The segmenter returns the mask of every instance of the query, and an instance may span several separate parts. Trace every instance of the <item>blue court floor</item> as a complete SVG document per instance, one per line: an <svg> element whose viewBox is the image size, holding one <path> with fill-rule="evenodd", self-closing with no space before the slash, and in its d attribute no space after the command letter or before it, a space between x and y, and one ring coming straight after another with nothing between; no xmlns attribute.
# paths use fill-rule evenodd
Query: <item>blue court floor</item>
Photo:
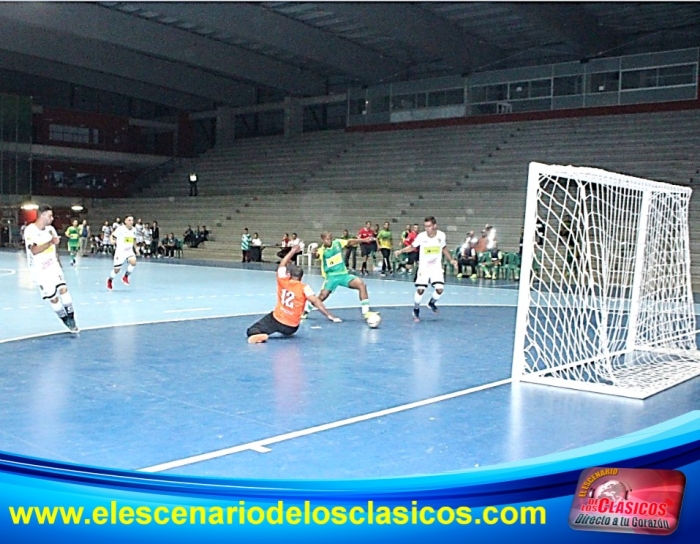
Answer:
<svg viewBox="0 0 700 544"><path fill-rule="evenodd" d="M247 345L245 329L274 306L276 287L274 269L189 265L173 261L139 262L128 288L117 281L113 293L104 288L112 260L93 256L64 269L82 332L77 338L69 335L29 279L23 252L7 251L0 254L0 450L31 456L96 466L181 474L261 478L356 478L431 474L511 462L590 445L660 423L699 407L700 379L641 401L510 382L517 290L513 282L460 280L448 283L437 315L424 308L420 324L411 319L413 287L409 281L372 277L366 279L372 305L384 318L379 329L370 330L361 318L356 292L340 289L326 303L345 322L334 325L314 311L293 338L273 338L263 345ZM322 285L320 276L311 273L305 278L316 291Z"/></svg>

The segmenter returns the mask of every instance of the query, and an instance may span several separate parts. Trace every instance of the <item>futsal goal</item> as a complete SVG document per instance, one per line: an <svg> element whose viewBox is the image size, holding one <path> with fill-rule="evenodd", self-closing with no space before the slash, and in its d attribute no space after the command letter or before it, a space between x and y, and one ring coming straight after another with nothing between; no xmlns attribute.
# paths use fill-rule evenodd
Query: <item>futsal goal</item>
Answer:
<svg viewBox="0 0 700 544"><path fill-rule="evenodd" d="M688 215L690 188L590 168L541 164L532 162L529 169L521 270L512 374L514 380L643 399L700 375L700 356L696 343L695 317L691 281Z"/></svg>

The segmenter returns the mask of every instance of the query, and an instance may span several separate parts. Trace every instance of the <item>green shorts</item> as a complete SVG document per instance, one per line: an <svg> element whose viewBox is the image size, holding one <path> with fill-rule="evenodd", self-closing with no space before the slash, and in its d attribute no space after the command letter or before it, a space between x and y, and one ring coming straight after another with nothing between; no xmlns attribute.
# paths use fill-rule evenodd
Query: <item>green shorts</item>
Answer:
<svg viewBox="0 0 700 544"><path fill-rule="evenodd" d="M327 276L320 290L326 290L332 293L339 286L348 287L351 282L357 278L357 276L349 274L336 274Z"/></svg>
<svg viewBox="0 0 700 544"><path fill-rule="evenodd" d="M76 243L71 242L67 244L67 246L69 251L78 251L80 247L79 242L74 242Z"/></svg>

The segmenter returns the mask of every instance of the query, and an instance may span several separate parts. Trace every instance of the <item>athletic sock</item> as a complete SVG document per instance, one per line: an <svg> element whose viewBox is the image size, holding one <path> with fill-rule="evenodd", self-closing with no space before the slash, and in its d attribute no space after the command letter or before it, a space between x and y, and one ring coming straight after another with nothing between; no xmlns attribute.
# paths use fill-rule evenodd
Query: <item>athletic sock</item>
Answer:
<svg viewBox="0 0 700 544"><path fill-rule="evenodd" d="M365 316L369 311L370 313L370 303L369 299L367 299L361 301L361 307L362 315Z"/></svg>

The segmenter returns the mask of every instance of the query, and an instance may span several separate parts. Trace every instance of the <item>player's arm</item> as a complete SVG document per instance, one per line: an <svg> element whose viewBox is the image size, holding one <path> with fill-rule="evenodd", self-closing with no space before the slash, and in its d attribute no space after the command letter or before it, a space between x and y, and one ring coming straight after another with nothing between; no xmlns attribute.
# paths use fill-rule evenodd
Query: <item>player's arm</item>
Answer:
<svg viewBox="0 0 700 544"><path fill-rule="evenodd" d="M360 244L361 243L371 241L371 239L367 238L368 239L354 238L349 238L351 239L344 240L345 244L345 246L356 246Z"/></svg>
<svg viewBox="0 0 700 544"><path fill-rule="evenodd" d="M409 253L417 251L419 249L411 244L408 245L401 249L394 252L394 253L397 258L400 254Z"/></svg>
<svg viewBox="0 0 700 544"><path fill-rule="evenodd" d="M285 256L279 264L279 268L286 267L292 260L301 250L300 244L291 247L290 251Z"/></svg>
<svg viewBox="0 0 700 544"><path fill-rule="evenodd" d="M47 249L52 245L57 245L61 239L57 236L53 236L52 240L46 242L42 244L30 243L29 248L33 255L36 255L43 252Z"/></svg>
<svg viewBox="0 0 700 544"><path fill-rule="evenodd" d="M447 248L447 246L442 247L442 252L446 259L451 263L453 267L457 267L458 263L457 261Z"/></svg>
<svg viewBox="0 0 700 544"><path fill-rule="evenodd" d="M140 255L140 252L136 238L135 236L134 239L133 246L134 254L138 256Z"/></svg>
<svg viewBox="0 0 700 544"><path fill-rule="evenodd" d="M38 244L32 241L33 236L27 240L27 245L33 255L36 255L43 252L53 245L57 245L60 243L60 239L55 231L53 231L51 240L41 244Z"/></svg>
<svg viewBox="0 0 700 544"><path fill-rule="evenodd" d="M322 301L315 295L310 295L312 296L307 296L307 300L323 314L327 318L335 323L339 323L343 320L332 315L327 309L324 305Z"/></svg>

